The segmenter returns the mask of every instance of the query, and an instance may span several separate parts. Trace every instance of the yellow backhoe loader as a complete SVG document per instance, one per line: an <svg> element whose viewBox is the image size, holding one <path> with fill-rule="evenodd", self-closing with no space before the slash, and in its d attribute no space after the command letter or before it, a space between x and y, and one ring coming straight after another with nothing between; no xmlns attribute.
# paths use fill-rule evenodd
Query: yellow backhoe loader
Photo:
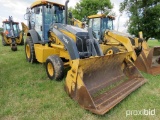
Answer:
<svg viewBox="0 0 160 120"><path fill-rule="evenodd" d="M131 52L127 52L111 55L104 56L97 41L93 38L92 33L80 28L66 24L67 22L67 5L69 0L66 1L65 6L61 4L56 3L45 0L38 0L33 3L30 8L28 8L25 17L27 19L28 23L26 31L28 31L25 43L25 52L27 61L32 63L37 61L41 63L45 63L47 75L52 80L60 80L63 78L65 66L70 66L70 69L67 73L65 84L65 89L69 96L75 100L84 108L94 113L102 115L104 114L112 108L132 92L144 84L146 80L139 72L130 59L126 59L133 53Z"/></svg>
<svg viewBox="0 0 160 120"><path fill-rule="evenodd" d="M5 21L3 21L3 30L5 31L1 32L2 39L2 43L4 46L9 45L11 45L11 50L16 51L17 51L17 44L19 45L23 45L24 43L23 37L23 33L21 31L20 33L19 24L18 22L14 22L12 16L9 16L9 19Z"/></svg>
<svg viewBox="0 0 160 120"><path fill-rule="evenodd" d="M146 42L143 38L142 34L141 32L139 38L134 37L128 34L123 33L113 30L113 21L115 18L111 16L107 16L102 14L99 15L94 15L88 16L89 20L89 27L91 27L92 28L94 37L98 40L102 49L104 54L112 54L120 52L131 51L133 51L130 57L132 57L131 58L138 69L147 73L154 75L160 74L160 46L149 48Z"/></svg>
<svg viewBox="0 0 160 120"><path fill-rule="evenodd" d="M70 18L72 19L69 21L71 21L71 25L76 26L83 29L85 28L85 23L80 21L80 20L74 18Z"/></svg>

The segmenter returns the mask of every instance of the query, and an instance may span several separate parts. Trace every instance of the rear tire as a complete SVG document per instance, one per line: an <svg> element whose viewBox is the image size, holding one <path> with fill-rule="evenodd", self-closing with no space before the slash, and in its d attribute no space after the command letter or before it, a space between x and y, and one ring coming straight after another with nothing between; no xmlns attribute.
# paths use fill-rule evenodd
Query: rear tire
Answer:
<svg viewBox="0 0 160 120"><path fill-rule="evenodd" d="M37 61L35 55L35 53L33 41L31 37L28 37L25 42L25 50L26 60L29 62L33 63Z"/></svg>
<svg viewBox="0 0 160 120"><path fill-rule="evenodd" d="M3 46L7 46L7 44L2 36L2 42Z"/></svg>
<svg viewBox="0 0 160 120"><path fill-rule="evenodd" d="M63 62L60 57L56 55L51 55L53 56L50 56L47 58L45 66L46 66L46 70L48 77L52 80L58 80L56 81L61 80L62 80L62 79L64 76L64 67Z"/></svg>

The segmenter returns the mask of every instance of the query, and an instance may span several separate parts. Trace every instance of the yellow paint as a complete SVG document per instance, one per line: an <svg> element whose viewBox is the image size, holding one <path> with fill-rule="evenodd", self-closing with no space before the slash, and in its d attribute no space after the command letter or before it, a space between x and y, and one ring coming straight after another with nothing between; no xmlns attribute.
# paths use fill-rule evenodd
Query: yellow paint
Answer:
<svg viewBox="0 0 160 120"><path fill-rule="evenodd" d="M148 56L149 52L150 51L148 46L146 42L147 41L143 41L141 45L141 43L137 43L140 37L142 39L143 39L143 33L141 32L139 32L139 38L133 38L135 39L134 40L135 44L136 45L132 45L132 44L129 38L125 36L117 34L113 32L107 30L106 32L105 30L105 36L104 34L103 42L100 46L103 52L103 53L107 53L106 52L107 49L112 47L116 47L122 52L131 52L130 57L132 57L135 62L137 58L137 56L135 50L137 48L141 48L142 46L142 51L144 52L146 57ZM111 16L107 16L103 14L96 14L98 15L94 15L88 16L89 19L98 18L102 18L106 17L114 19L115 18ZM112 52L111 50L109 54L112 54Z"/></svg>
<svg viewBox="0 0 160 120"><path fill-rule="evenodd" d="M61 6L65 6L64 5L53 2L52 2L49 0L36 0L36 1L32 3L31 8L32 8L39 5L47 5L48 3Z"/></svg>
<svg viewBox="0 0 160 120"><path fill-rule="evenodd" d="M27 34L29 29L27 25L26 25L22 22L21 23L23 32L24 32L26 36Z"/></svg>
<svg viewBox="0 0 160 120"><path fill-rule="evenodd" d="M76 26L80 28L84 28L83 24L84 23L79 20L74 18L72 20L74 26Z"/></svg>
<svg viewBox="0 0 160 120"><path fill-rule="evenodd" d="M70 38L74 40L75 42L76 40L76 36L73 34L65 30L59 30Z"/></svg>
<svg viewBox="0 0 160 120"><path fill-rule="evenodd" d="M58 55L59 53L59 51L54 48L49 47L46 45L44 46L40 44L34 44L35 53L37 61L41 63L47 62L46 61L47 57L51 55Z"/></svg>
<svg viewBox="0 0 160 120"><path fill-rule="evenodd" d="M106 18L107 17L114 20L116 18L113 16L111 16L103 14L98 14L94 15L88 16L89 19L98 18Z"/></svg>
<svg viewBox="0 0 160 120"><path fill-rule="evenodd" d="M7 45L10 45L12 41L11 38L7 38L5 33L1 33L2 36L4 40Z"/></svg>
<svg viewBox="0 0 160 120"><path fill-rule="evenodd" d="M69 91L69 93L71 93L71 89L72 91L75 86L74 85L77 81L78 68L79 64L79 60L73 60L71 61L72 65L71 63L71 68L67 73L66 82L65 80L66 84L66 85Z"/></svg>
<svg viewBox="0 0 160 120"><path fill-rule="evenodd" d="M80 76L84 76L83 75L82 71L79 75L78 73L77 80L77 89L79 89L83 86L85 86L83 80L84 79Z"/></svg>
<svg viewBox="0 0 160 120"><path fill-rule="evenodd" d="M6 44L9 45L13 42L12 41L10 37L9 38L4 34L6 33L2 33L2 37L3 37ZM22 40L22 33L21 31L18 38L14 38L16 43L16 44L20 44Z"/></svg>
<svg viewBox="0 0 160 120"><path fill-rule="evenodd" d="M98 14L94 15L88 16L88 18L103 18L107 16L104 14Z"/></svg>
<svg viewBox="0 0 160 120"><path fill-rule="evenodd" d="M38 44L34 44L35 53L37 61L41 63L47 62L46 61L47 57L51 55L58 55L58 56L69 60L70 58L69 53L68 55L68 51L67 51L63 49L62 50L63 46L60 47L61 46L59 45L55 45L51 44L52 47L48 47L48 45L47 44L43 46L44 45ZM59 47L57 47L55 46L59 46Z"/></svg>
<svg viewBox="0 0 160 120"><path fill-rule="evenodd" d="M49 62L47 65L48 72L50 76L53 76L54 74L54 68L52 64L52 63Z"/></svg>
<svg viewBox="0 0 160 120"><path fill-rule="evenodd" d="M21 43L21 39L19 38L15 38L17 44L20 44Z"/></svg>
<svg viewBox="0 0 160 120"><path fill-rule="evenodd" d="M112 49L110 49L106 54L108 55L112 55L114 53Z"/></svg>
<svg viewBox="0 0 160 120"><path fill-rule="evenodd" d="M143 40L143 34L141 30L139 33L139 38L142 38Z"/></svg>
<svg viewBox="0 0 160 120"><path fill-rule="evenodd" d="M139 47L138 38L133 39L135 40L135 47Z"/></svg>
<svg viewBox="0 0 160 120"><path fill-rule="evenodd" d="M52 32L50 32L50 36L49 40L53 41L51 42L57 45L61 45L65 46L63 44L56 35Z"/></svg>
<svg viewBox="0 0 160 120"><path fill-rule="evenodd" d="M63 58L70 60L70 56L68 52L69 51L61 50L60 51L59 55L62 59Z"/></svg>
<svg viewBox="0 0 160 120"><path fill-rule="evenodd" d="M143 49L149 49L149 47L146 41L143 41L142 46Z"/></svg>
<svg viewBox="0 0 160 120"><path fill-rule="evenodd" d="M50 45L54 48L64 49L65 47L61 45L52 44Z"/></svg>
<svg viewBox="0 0 160 120"><path fill-rule="evenodd" d="M100 47L103 53L105 53L107 49L111 48L113 46L102 44L100 44Z"/></svg>
<svg viewBox="0 0 160 120"><path fill-rule="evenodd" d="M30 52L30 47L28 43L26 46L26 52L27 58L30 58L31 57Z"/></svg>
<svg viewBox="0 0 160 120"><path fill-rule="evenodd" d="M12 42L11 38L4 37L5 42L9 45L9 44L13 43Z"/></svg>
<svg viewBox="0 0 160 120"><path fill-rule="evenodd" d="M132 52L131 57L132 55L133 60L136 60L137 58L137 56L135 52L134 47L133 47L131 42L130 42L129 38L128 38L124 36L119 35L115 33L114 35L114 33L109 31L108 33L107 31L107 35L111 37L119 42L119 44L123 44L125 48L126 48L128 52ZM107 42L107 44L108 44L108 43Z"/></svg>

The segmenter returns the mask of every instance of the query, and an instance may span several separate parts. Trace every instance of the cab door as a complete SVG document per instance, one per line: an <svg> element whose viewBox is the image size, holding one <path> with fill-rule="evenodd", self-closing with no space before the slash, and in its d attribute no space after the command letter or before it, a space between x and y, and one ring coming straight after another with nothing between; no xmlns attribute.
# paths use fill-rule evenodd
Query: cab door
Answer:
<svg viewBox="0 0 160 120"><path fill-rule="evenodd" d="M41 40L43 40L42 31L42 6L36 6L38 7L34 7L32 10L32 14L30 20L32 30L33 29L35 29L39 36Z"/></svg>
<svg viewBox="0 0 160 120"><path fill-rule="evenodd" d="M98 40L100 40L100 36L101 24L101 18L92 18L94 19L90 19L89 23L89 27L91 27L93 31L93 36Z"/></svg>

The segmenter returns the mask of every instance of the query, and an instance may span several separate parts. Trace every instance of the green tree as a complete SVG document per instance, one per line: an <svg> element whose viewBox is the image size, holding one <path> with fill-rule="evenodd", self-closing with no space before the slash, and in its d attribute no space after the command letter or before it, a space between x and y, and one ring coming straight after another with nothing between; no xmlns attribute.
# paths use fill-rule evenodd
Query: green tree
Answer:
<svg viewBox="0 0 160 120"><path fill-rule="evenodd" d="M141 31L143 32L143 35L147 41L150 37L153 37L159 39L160 39L160 12L159 14L160 8L160 1L158 0L124 0L120 5L120 12L126 11L128 13L129 17L128 32L137 36L138 36L138 32Z"/></svg>
<svg viewBox="0 0 160 120"><path fill-rule="evenodd" d="M69 9L73 14L73 16L77 19L82 20L82 18L86 17L84 16L88 17L87 16L96 14L100 11L101 13L106 14L110 12L113 7L113 6L110 1L111 0L81 0L80 2L76 4L75 8L69 8Z"/></svg>

